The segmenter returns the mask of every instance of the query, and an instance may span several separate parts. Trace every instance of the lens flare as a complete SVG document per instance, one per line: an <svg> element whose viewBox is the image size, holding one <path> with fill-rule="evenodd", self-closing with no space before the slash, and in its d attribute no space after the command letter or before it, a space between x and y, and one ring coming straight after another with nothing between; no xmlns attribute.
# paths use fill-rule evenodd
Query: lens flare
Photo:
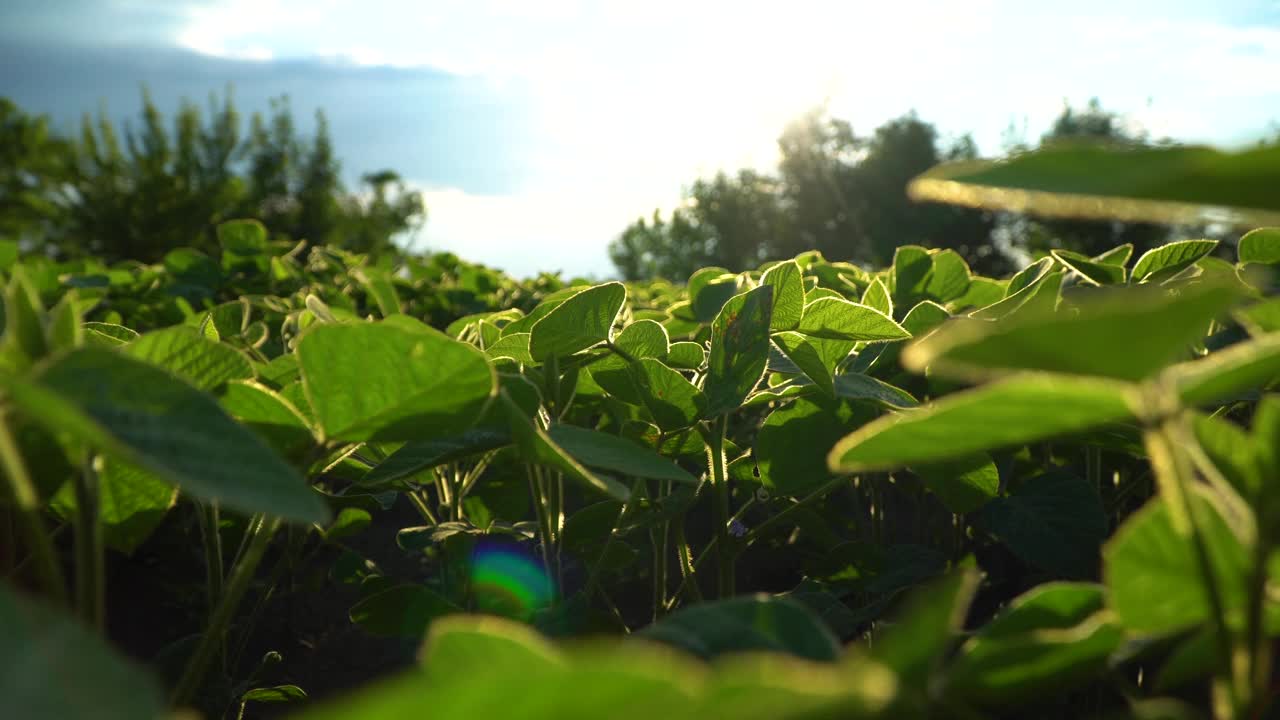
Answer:
<svg viewBox="0 0 1280 720"><path fill-rule="evenodd" d="M471 566L471 585L477 608L486 612L527 620L536 612L548 606L554 596L554 588L542 564L523 548L514 544L492 543L480 543L473 552Z"/></svg>

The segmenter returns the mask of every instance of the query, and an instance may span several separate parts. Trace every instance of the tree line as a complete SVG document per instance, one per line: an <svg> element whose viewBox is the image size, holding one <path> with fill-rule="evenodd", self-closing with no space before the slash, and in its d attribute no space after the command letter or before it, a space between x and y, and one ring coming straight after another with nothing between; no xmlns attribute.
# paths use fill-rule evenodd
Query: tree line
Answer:
<svg viewBox="0 0 1280 720"><path fill-rule="evenodd" d="M170 250L184 246L207 249L215 243L214 228L227 219L250 217L261 220L275 236L318 244L331 244L357 253L397 252L396 238L421 226L427 213L419 193L413 192L393 170L364 174L357 189L345 188L323 111L317 110L314 135L305 138L297 129L287 96L272 101L268 113L253 113L246 127L229 90L221 99L212 96L205 110L185 100L169 122L144 91L140 116L119 130L103 111L83 117L78 135L55 132L48 117L27 113L10 100L0 97L0 235L18 239L27 249L66 259L90 253L108 260L158 261Z"/></svg>
<svg viewBox="0 0 1280 720"><path fill-rule="evenodd" d="M1122 243L1133 242L1138 252L1160 244L1174 232L1208 232L1208 228L1188 229L1141 223L1043 219L912 201L906 195L907 182L940 162L976 159L978 151L970 135L944 142L934 126L911 113L885 123L868 135L856 134L850 124L818 108L789 123L778 140L780 159L775 173L746 169L694 181L675 210L637 219L609 245L611 259L623 279L662 277L679 282L699 267L716 266L738 271L815 248L828 259L882 266L890 263L896 248L907 243L958 251L975 270L997 276L1011 271L1025 259L1058 247L1092 255ZM1171 142L1155 140L1094 100L1082 108L1065 107L1038 144L1093 141L1134 147ZM1007 142L1006 151L1028 150L1025 142Z"/></svg>

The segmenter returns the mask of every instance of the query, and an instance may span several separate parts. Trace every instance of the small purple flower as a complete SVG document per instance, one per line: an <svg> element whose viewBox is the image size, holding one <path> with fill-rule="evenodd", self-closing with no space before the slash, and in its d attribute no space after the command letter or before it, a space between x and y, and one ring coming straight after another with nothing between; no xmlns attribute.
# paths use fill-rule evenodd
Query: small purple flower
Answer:
<svg viewBox="0 0 1280 720"><path fill-rule="evenodd" d="M742 537L747 534L748 528L738 520L735 519L731 521L728 529L730 534L736 537Z"/></svg>

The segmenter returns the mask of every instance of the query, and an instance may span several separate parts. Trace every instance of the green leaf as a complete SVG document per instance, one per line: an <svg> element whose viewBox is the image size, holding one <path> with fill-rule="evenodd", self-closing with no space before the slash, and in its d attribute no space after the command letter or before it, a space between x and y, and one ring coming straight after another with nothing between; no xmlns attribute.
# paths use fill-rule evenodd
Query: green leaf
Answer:
<svg viewBox="0 0 1280 720"><path fill-rule="evenodd" d="M542 362L552 355L567 356L610 339L612 326L626 299L626 287L620 283L612 282L585 289L561 303L534 324L530 330L530 353L535 361Z"/></svg>
<svg viewBox="0 0 1280 720"><path fill-rule="evenodd" d="M893 293L895 304L902 305L913 305L918 301L927 298L927 287L933 268L933 259L926 249L913 245L903 245L896 249L892 265L893 273Z"/></svg>
<svg viewBox="0 0 1280 720"><path fill-rule="evenodd" d="M805 293L802 272L798 264L793 259L778 263L765 272L761 280L762 284L773 287L773 296L770 329L776 331L790 330L796 327L803 316L805 301Z"/></svg>
<svg viewBox="0 0 1280 720"><path fill-rule="evenodd" d="M954 571L929 586L918 589L908 597L891 626L873 637L871 656L884 663L897 673L909 692L923 692L926 681L935 665L951 646L953 637L961 628L979 581L978 573L968 567Z"/></svg>
<svg viewBox="0 0 1280 720"><path fill-rule="evenodd" d="M1228 482L1246 499L1257 500L1264 486L1264 475L1253 440L1247 432L1228 420L1192 412L1191 417L1191 427L1201 448Z"/></svg>
<svg viewBox="0 0 1280 720"><path fill-rule="evenodd" d="M1184 288L1176 296L1157 288L1118 288L1081 300L1076 309L1051 312L1028 312L999 322L962 319L905 349L902 357L904 365L918 372L927 368L938 375L976 381L1024 370L1037 370L1138 381L1146 378L1187 354L1188 345L1203 336L1209 322L1229 309L1241 297L1235 288L1203 284Z"/></svg>
<svg viewBox="0 0 1280 720"><path fill-rule="evenodd" d="M353 275L362 285L366 293L376 304L382 317L388 317L401 312L401 304L389 273L381 269L365 267L355 271Z"/></svg>
<svg viewBox="0 0 1280 720"><path fill-rule="evenodd" d="M976 511L997 495L999 487L999 474L995 464L987 453L978 453L971 456L940 463L919 465L912 468L928 488L952 513L961 514Z"/></svg>
<svg viewBox="0 0 1280 720"><path fill-rule="evenodd" d="M1004 282L976 276L971 278L969 289L964 295L950 302L948 306L957 311L967 308L983 308L1001 301L1005 295L1005 287Z"/></svg>
<svg viewBox="0 0 1280 720"><path fill-rule="evenodd" d="M233 421L212 398L159 369L110 350L83 347L46 364L30 379L8 383L6 391L22 412L54 431L65 432L124 461L151 472L198 498L222 501L227 507L248 513L263 512L305 522L325 521L328 511L299 474L248 429Z"/></svg>
<svg viewBox="0 0 1280 720"><path fill-rule="evenodd" d="M495 342L485 348L485 355L494 360L503 357L510 358L518 363L531 365L536 364L529 350L531 333L513 333L501 337Z"/></svg>
<svg viewBox="0 0 1280 720"><path fill-rule="evenodd" d="M84 326L86 343L95 344L102 347L116 347L126 344L139 337L137 332L121 325L97 322L86 322Z"/></svg>
<svg viewBox="0 0 1280 720"><path fill-rule="evenodd" d="M740 597L695 605L678 611L636 633L639 637L669 644L702 658L712 658L728 653L751 651L766 651L786 653L814 661L834 661L840 652L838 642L827 627L807 608L792 600L761 595Z"/></svg>
<svg viewBox="0 0 1280 720"><path fill-rule="evenodd" d="M384 485L398 479L409 477L432 467L465 459L492 450L498 449L512 443L509 432L482 427L469 430L457 435L432 440L407 442L368 472L358 483L361 487L371 488Z"/></svg>
<svg viewBox="0 0 1280 720"><path fill-rule="evenodd" d="M924 292L931 298L940 302L948 302L965 295L971 282L971 270L966 262L955 250L945 249L932 254L932 272L929 277Z"/></svg>
<svg viewBox="0 0 1280 720"><path fill-rule="evenodd" d="M695 370L700 368L706 360L706 353L701 344L694 342L682 341L672 343L666 362L670 367Z"/></svg>
<svg viewBox="0 0 1280 720"><path fill-rule="evenodd" d="M1117 265L1093 260L1082 254L1067 250L1053 249L1050 254L1066 268L1074 272L1090 284L1100 286L1104 285L1123 284L1126 279L1126 273L1123 264Z"/></svg>
<svg viewBox="0 0 1280 720"><path fill-rule="evenodd" d="M842 472L885 469L957 458L977 452L1023 444L1063 434L1073 433L1133 417L1127 399L1129 386L1107 381L1043 374L1023 374L973 390L956 393L921 408L882 417L841 440L827 457L832 470Z"/></svg>
<svg viewBox="0 0 1280 720"><path fill-rule="evenodd" d="M632 477L641 477L694 484L698 480L673 462L624 438L597 431L565 424L555 424L547 431L550 439L579 462L588 467L595 467Z"/></svg>
<svg viewBox="0 0 1280 720"><path fill-rule="evenodd" d="M1280 333L1272 333L1213 353L1202 359L1182 363L1171 367L1164 373L1164 377L1177 392L1183 403L1190 406L1204 406L1239 397L1247 392L1262 389L1274 384L1280 373Z"/></svg>
<svg viewBox="0 0 1280 720"><path fill-rule="evenodd" d="M1104 578L1109 594L1108 604L1126 628L1135 632L1167 634L1193 627L1207 620L1210 607L1201 578L1191 538L1175 531L1166 502L1156 496L1128 519L1104 548ZM1249 554L1205 493L1195 493L1190 496L1224 606L1229 615L1243 607Z"/></svg>
<svg viewBox="0 0 1280 720"><path fill-rule="evenodd" d="M1280 263L1280 227L1257 228L1247 233L1240 239L1237 249L1239 264L1249 263L1272 264Z"/></svg>
<svg viewBox="0 0 1280 720"><path fill-rule="evenodd" d="M350 609L350 618L352 622L371 634L382 636L422 638L433 620L446 615L463 612L460 608L439 595L420 585L401 585L384 590L362 600Z"/></svg>
<svg viewBox="0 0 1280 720"><path fill-rule="evenodd" d="M224 252L229 252L239 255L248 255L266 252L268 234L264 225L256 220L246 219L229 221L219 224L216 231L219 243Z"/></svg>
<svg viewBox="0 0 1280 720"><path fill-rule="evenodd" d="M306 699L308 694L296 685L281 685L270 687L253 689L242 695L240 701L244 703L250 702L273 703L288 703Z"/></svg>
<svg viewBox="0 0 1280 720"><path fill-rule="evenodd" d="M888 317L893 317L894 309L891 296L881 279L877 277L871 281L861 299L861 304L874 309Z"/></svg>
<svg viewBox="0 0 1280 720"><path fill-rule="evenodd" d="M588 488L622 501L629 499L630 491L626 486L611 478L598 476L588 470L549 437L547 433L525 414L504 389L499 396L507 417L513 439L524 461L543 465L560 471L570 478Z"/></svg>
<svg viewBox="0 0 1280 720"><path fill-rule="evenodd" d="M216 392L231 380L252 379L255 374L252 365L246 356L229 346L208 339L199 331L191 327L175 326L143 334L126 346L125 351L128 355L165 369L202 390Z"/></svg>
<svg viewBox="0 0 1280 720"><path fill-rule="evenodd" d="M822 357L817 347L808 337L795 332L780 332L773 335L773 342L797 367L807 377L828 396L833 396L835 392L832 377L832 368L828 364L827 358Z"/></svg>
<svg viewBox="0 0 1280 720"><path fill-rule="evenodd" d="M1271 190L1280 184L1280 148L1272 146L1231 153L1203 147L1185 146L1116 149L1093 144L1062 144L1018 154L1000 162L953 162L933 169L911 182L907 192L914 199L1053 216L1091 218L1131 222L1146 221L1167 224L1195 224L1204 222L1205 205L1223 209L1233 222L1263 224L1280 219L1280 201Z"/></svg>
<svg viewBox="0 0 1280 720"><path fill-rule="evenodd" d="M669 432L692 426L704 415L707 403L705 395L680 373L651 358L644 358L631 365L632 378L641 400L663 432Z"/></svg>
<svg viewBox="0 0 1280 720"><path fill-rule="evenodd" d="M628 325L620 332L614 340L614 345L635 359L647 358L666 359L670 349L670 343L667 331L661 324L652 320L639 320Z"/></svg>
<svg viewBox="0 0 1280 720"><path fill-rule="evenodd" d="M1219 245L1217 240L1182 240L1169 243L1148 251L1139 257L1133 268L1131 275L1134 282L1155 282L1170 278L1193 264L1213 251Z"/></svg>
<svg viewBox="0 0 1280 720"><path fill-rule="evenodd" d="M772 305L772 286L764 285L736 296L726 303L713 322L708 374L703 388L708 400L707 415L716 415L732 411L740 405L760 380L768 363L770 314Z"/></svg>
<svg viewBox="0 0 1280 720"><path fill-rule="evenodd" d="M108 548L130 555L155 532L176 500L177 492L173 486L153 474L109 457L101 457L97 464L99 515L103 528L103 539ZM73 486L69 483L64 485L51 502L53 509L69 521L75 517L76 499Z"/></svg>
<svg viewBox="0 0 1280 720"><path fill-rule="evenodd" d="M228 383L219 401L227 412L262 436L275 449L288 457L294 457L315 445L315 439L303 416L291 404L278 394L263 386L248 381L233 381Z"/></svg>
<svg viewBox="0 0 1280 720"><path fill-rule="evenodd" d="M158 685L146 672L115 652L90 630L41 603L23 598L6 584L0 583L0 627L4 627L4 642L0 644L0 696L7 716L29 720L157 720L163 716L165 707Z"/></svg>
<svg viewBox="0 0 1280 720"><path fill-rule="evenodd" d="M823 461L823 453L848 432L868 421L874 415L870 410L850 403L829 401L821 403L802 398L776 409L766 418L757 436L754 453L760 472L760 480L766 487L786 495L801 497L823 485L833 477Z"/></svg>
<svg viewBox="0 0 1280 720"><path fill-rule="evenodd" d="M833 383L836 395L841 398L851 400L872 400L884 406L894 408L912 408L918 405L916 399L909 393L902 389L869 376L857 373L845 373L834 377Z"/></svg>
<svg viewBox="0 0 1280 720"><path fill-rule="evenodd" d="M298 343L297 351L307 397L326 439L355 442L373 440L423 440L455 434L473 425L489 403L496 386L496 373L481 351L425 326L411 330L407 324L392 325L384 323L359 323L315 326Z"/></svg>
<svg viewBox="0 0 1280 720"><path fill-rule="evenodd" d="M1102 587L1093 584L1056 582L1041 585L1016 598L990 622L966 642L957 658L948 668L946 696L985 706L1010 706L1067 692L1106 670L1108 657L1123 641L1123 632L1099 613L1106 599Z"/></svg>
<svg viewBox="0 0 1280 720"><path fill-rule="evenodd" d="M1131 243L1124 243L1102 253L1092 258L1093 262L1116 266L1122 268L1126 266L1134 250L1134 245Z"/></svg>
<svg viewBox="0 0 1280 720"><path fill-rule="evenodd" d="M867 306L836 298L821 298L806 305L804 314L797 332L817 338L862 341L896 340L911 337L908 332L886 315Z"/></svg>
<svg viewBox="0 0 1280 720"><path fill-rule="evenodd" d="M17 265L13 269L5 290L4 305L4 342L7 347L15 349L29 362L38 361L49 352L44 333L43 320L45 309L36 290L30 283L21 265Z"/></svg>
<svg viewBox="0 0 1280 720"><path fill-rule="evenodd" d="M1096 576L1100 548L1108 533L1109 523L1096 488L1080 479L1065 473L1054 471L1023 481L1009 496L993 500L983 508L978 521L1013 553L1025 562L1060 577L1082 578Z"/></svg>

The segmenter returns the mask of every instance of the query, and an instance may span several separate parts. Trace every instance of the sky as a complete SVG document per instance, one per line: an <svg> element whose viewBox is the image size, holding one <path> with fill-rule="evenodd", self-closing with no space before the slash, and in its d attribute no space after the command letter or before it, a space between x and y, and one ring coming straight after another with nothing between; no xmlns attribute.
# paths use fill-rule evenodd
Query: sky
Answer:
<svg viewBox="0 0 1280 720"><path fill-rule="evenodd" d="M570 275L610 276L606 245L632 220L678 204L682 189L698 177L742 167L771 168L777 159L776 139L788 120L820 104L864 133L912 109L946 138L972 132L982 154L999 155L1009 129L1034 142L1067 102L1079 106L1093 97L1158 136L1234 147L1275 131L1280 120L1280 0L1084 0L1055 4L1009 0L863 2L859 0L459 0L3 0L0 4L0 93L70 129L84 112L102 108L119 120L136 115L144 84L162 108L175 108L182 97L199 101L230 86L242 112L266 108L268 99L286 93L304 131L315 108L325 109L348 183L368 171L393 167L425 195L430 218L414 247L449 251L521 275L558 270Z"/></svg>

